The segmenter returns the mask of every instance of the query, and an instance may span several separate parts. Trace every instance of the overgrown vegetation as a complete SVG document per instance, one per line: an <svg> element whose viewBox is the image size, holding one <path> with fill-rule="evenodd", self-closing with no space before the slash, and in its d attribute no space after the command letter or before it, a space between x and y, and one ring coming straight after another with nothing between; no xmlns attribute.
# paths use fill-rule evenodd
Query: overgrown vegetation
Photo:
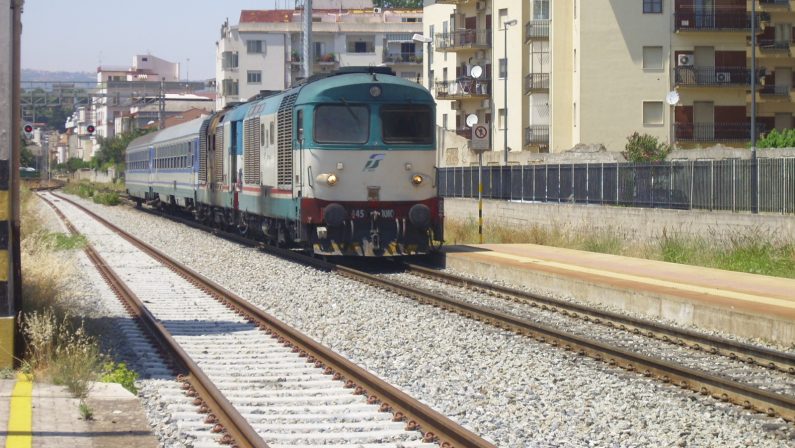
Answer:
<svg viewBox="0 0 795 448"><path fill-rule="evenodd" d="M687 238L677 235L668 235L666 231L656 240L645 243L630 243L620 232L613 230L596 231L592 229L566 230L559 227L546 228L537 225L508 227L504 226L486 225L484 229L484 243L526 243L650 259L676 263L788 278L795 278L795 245L789 242L778 242L774 236L757 232L750 235L736 235L717 245L698 238ZM459 221L448 219L445 223L445 238L448 244L476 244L479 240L477 223L473 220Z"/></svg>
<svg viewBox="0 0 795 448"><path fill-rule="evenodd" d="M92 200L96 203L106 205L118 205L120 202L120 193L124 190L124 185L120 183L112 184L95 184L87 182L74 182L66 185L63 189L64 193L76 195L82 198Z"/></svg>
<svg viewBox="0 0 795 448"><path fill-rule="evenodd" d="M90 419L91 411L83 401L89 393L91 382L100 380L124 382L123 387L134 389L136 374L121 364L115 364L101 350L97 338L90 334L83 320L74 314L74 309L78 307L68 288L68 277L73 274L73 259L69 251L82 248L86 243L85 238L50 231L42 224L45 220L37 204L39 199L24 189L21 194L22 204L21 214L22 234L21 248L22 262L22 291L24 308L20 322L20 329L26 344L26 352L23 361L24 369L33 374L35 378L66 386L70 393L81 400L81 415Z"/></svg>
<svg viewBox="0 0 795 448"><path fill-rule="evenodd" d="M671 146L661 142L656 137L646 134L640 134L637 132L628 137L623 154L628 161L636 163L663 161L667 155L671 152Z"/></svg>
<svg viewBox="0 0 795 448"><path fill-rule="evenodd" d="M790 128L782 131L775 129L771 131L757 142L757 148L790 148L795 147L795 129Z"/></svg>
<svg viewBox="0 0 795 448"><path fill-rule="evenodd" d="M128 369L125 363L106 362L102 368L102 375L99 381L110 383L117 383L134 394L138 392L135 383L138 377L137 372Z"/></svg>

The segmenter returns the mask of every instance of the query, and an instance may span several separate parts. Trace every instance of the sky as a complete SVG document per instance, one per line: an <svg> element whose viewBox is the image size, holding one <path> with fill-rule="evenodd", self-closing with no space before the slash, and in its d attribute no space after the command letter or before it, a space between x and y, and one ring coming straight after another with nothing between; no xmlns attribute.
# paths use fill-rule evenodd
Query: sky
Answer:
<svg viewBox="0 0 795 448"><path fill-rule="evenodd" d="M23 24L21 64L24 69L59 71L78 71L94 73L99 65L129 67L135 55L148 53L163 59L182 64L181 78L189 76L191 80L204 80L215 77L215 43L220 37L220 27L227 18L232 25L238 24L241 9L255 9L294 8L294 0L137 0L133 1L111 0L25 0L22 18Z"/></svg>

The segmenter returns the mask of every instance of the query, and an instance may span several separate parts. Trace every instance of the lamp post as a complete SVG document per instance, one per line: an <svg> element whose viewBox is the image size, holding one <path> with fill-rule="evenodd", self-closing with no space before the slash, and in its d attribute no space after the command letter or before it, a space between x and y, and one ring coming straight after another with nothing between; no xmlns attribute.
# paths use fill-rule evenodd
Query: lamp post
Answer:
<svg viewBox="0 0 795 448"><path fill-rule="evenodd" d="M756 79L757 75L756 70L756 0L751 2L752 6L751 17L751 51L752 55L751 68L751 149L751 181L752 185L751 192L752 196L751 201L751 212L754 214L758 213L758 182L756 140L757 142L756 117Z"/></svg>
<svg viewBox="0 0 795 448"><path fill-rule="evenodd" d="M427 83L427 87L429 91L431 90L432 82L430 78L431 67L430 62L430 51L431 44L433 40L432 37L427 37L421 34L415 34L411 37L413 41L426 44L426 51L423 60L427 62L428 66L428 70L426 72Z"/></svg>
<svg viewBox="0 0 795 448"><path fill-rule="evenodd" d="M505 70L504 77L504 148L504 164L508 166L508 151L509 153L508 144L508 71L507 48L507 30L509 26L513 26L517 24L517 19L503 22L504 42L504 66Z"/></svg>

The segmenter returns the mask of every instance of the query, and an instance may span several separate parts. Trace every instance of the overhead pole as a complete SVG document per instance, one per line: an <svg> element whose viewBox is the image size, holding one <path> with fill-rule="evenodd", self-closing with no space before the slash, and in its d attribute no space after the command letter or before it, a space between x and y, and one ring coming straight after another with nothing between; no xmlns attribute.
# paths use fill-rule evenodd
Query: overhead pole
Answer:
<svg viewBox="0 0 795 448"><path fill-rule="evenodd" d="M303 56L303 69L305 78L309 78L312 74L313 61L311 60L312 52L312 22L313 0L304 0L303 22L302 29L303 39L302 43L303 47L302 50Z"/></svg>
<svg viewBox="0 0 795 448"><path fill-rule="evenodd" d="M757 134L756 117L757 113L756 92L757 73L756 70L756 20L756 0L752 0L751 21L751 100L751 182L751 212L755 214L758 213L758 163L756 146L757 144Z"/></svg>

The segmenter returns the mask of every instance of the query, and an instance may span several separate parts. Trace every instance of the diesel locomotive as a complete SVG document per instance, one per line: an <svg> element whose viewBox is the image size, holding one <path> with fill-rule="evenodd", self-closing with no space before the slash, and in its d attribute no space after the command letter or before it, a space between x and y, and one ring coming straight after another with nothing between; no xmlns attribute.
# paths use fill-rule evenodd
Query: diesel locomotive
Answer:
<svg viewBox="0 0 795 448"><path fill-rule="evenodd" d="M197 220L282 246L302 248L319 255L360 256L370 257L418 255L434 250L443 242L443 203L436 190L435 151L435 104L429 92L417 83L397 77L390 69L381 67L356 67L313 78L289 90L259 97L205 117L140 137L129 144L126 154L126 182L128 195L137 202L189 211Z"/></svg>

